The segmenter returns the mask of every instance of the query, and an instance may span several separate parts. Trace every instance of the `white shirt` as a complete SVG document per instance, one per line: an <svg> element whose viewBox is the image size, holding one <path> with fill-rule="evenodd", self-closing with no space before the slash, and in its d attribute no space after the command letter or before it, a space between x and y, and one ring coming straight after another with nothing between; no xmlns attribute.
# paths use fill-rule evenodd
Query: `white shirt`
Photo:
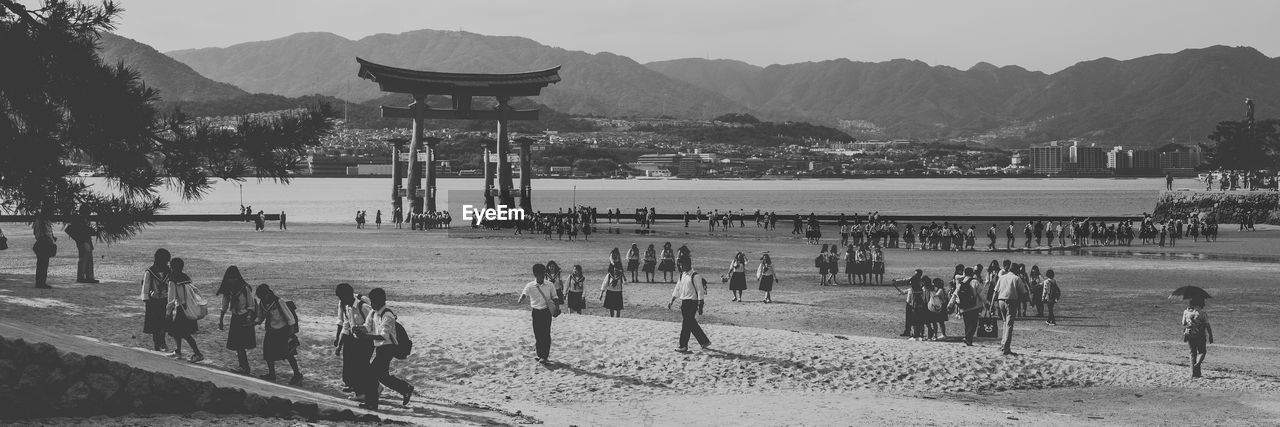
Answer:
<svg viewBox="0 0 1280 427"><path fill-rule="evenodd" d="M376 311L367 317L365 325L370 334L382 336L384 340L374 340L373 342L375 347L386 345L392 345L397 344L395 335L395 326L397 321L397 317L393 311L389 310L389 307L384 305L382 309Z"/></svg>
<svg viewBox="0 0 1280 427"><path fill-rule="evenodd" d="M530 307L535 310L549 309L547 298L550 297L546 295L547 289L539 289L538 281L532 281L527 283L522 291L522 296L527 297L530 302Z"/></svg>
<svg viewBox="0 0 1280 427"><path fill-rule="evenodd" d="M694 277L701 278L694 272L687 272L682 275L680 279L676 284L673 290L672 297L681 300L702 300L706 292L701 290L694 281Z"/></svg>

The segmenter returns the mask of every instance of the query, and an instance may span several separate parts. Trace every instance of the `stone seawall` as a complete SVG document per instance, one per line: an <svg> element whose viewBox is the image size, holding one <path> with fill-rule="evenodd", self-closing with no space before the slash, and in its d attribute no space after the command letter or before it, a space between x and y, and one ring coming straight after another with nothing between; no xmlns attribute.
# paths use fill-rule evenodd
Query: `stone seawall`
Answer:
<svg viewBox="0 0 1280 427"><path fill-rule="evenodd" d="M101 415L121 415L133 413L187 413L198 411L217 413L232 413L312 420L379 422L380 418L371 414L359 415L350 410L322 409L316 402L294 402L283 398L247 393L244 389L219 387L213 383L144 370L99 357L61 351L47 343L28 343L23 340L0 337L0 419L22 419L52 417L77 417Z"/></svg>
<svg viewBox="0 0 1280 427"><path fill-rule="evenodd" d="M1152 215L1158 220L1179 217L1185 218L1187 214L1204 212L1215 215L1219 223L1238 223L1246 211L1255 222L1280 225L1280 193L1257 191L1210 192L1192 191L1163 191Z"/></svg>

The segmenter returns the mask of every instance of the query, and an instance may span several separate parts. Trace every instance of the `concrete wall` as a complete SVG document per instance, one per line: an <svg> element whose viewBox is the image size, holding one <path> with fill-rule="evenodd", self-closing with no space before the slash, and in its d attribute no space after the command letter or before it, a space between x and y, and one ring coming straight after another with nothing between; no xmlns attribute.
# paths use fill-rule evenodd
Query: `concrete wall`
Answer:
<svg viewBox="0 0 1280 427"><path fill-rule="evenodd" d="M270 397L247 393L243 389L218 387L214 383L147 371L97 357L63 352L46 343L28 343L21 339L12 340L0 337L0 419L22 419L52 417L79 417L136 413L187 413L197 411L250 414L275 417L339 421L379 421L378 417L371 414L359 415L350 410L322 409L314 402L294 402L278 397Z"/></svg>
<svg viewBox="0 0 1280 427"><path fill-rule="evenodd" d="M1201 191L1164 191L1160 197L1153 215L1158 221L1173 217L1186 217L1188 213L1205 212L1216 215L1219 223L1238 223L1242 215L1247 212L1255 222L1280 225L1280 193L1259 191L1199 192Z"/></svg>

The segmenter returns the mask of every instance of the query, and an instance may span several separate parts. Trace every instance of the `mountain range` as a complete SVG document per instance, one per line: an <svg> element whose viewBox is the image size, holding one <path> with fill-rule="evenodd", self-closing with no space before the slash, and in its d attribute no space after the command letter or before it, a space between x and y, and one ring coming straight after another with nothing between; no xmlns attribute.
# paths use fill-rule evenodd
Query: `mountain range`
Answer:
<svg viewBox="0 0 1280 427"><path fill-rule="evenodd" d="M228 47L183 50L166 53L201 75L248 91L294 97L319 93L357 102L377 100L384 96L373 83L356 77L356 56L389 65L424 70L496 73L526 71L561 65L563 81L549 87L535 100L555 110L576 115L698 118L707 119L724 113L745 112L772 121L795 120L835 126L862 138L905 137L924 139L953 138L1016 146L1058 139L1078 138L1103 143L1146 145L1204 140L1219 121L1241 119L1244 97L1255 98L1260 117L1280 110L1280 61L1248 47L1215 46L1121 60L1107 58L1085 61L1051 74L1010 66L980 63L965 70L902 59L873 63L839 59L762 67L738 61L688 58L642 64L617 54L572 51L517 37L489 36L457 31L421 30L398 34L379 34L353 41L330 33L301 33L273 40L245 43Z"/></svg>
<svg viewBox="0 0 1280 427"><path fill-rule="evenodd" d="M164 54L145 44L111 33L102 33L99 42L99 53L104 63L110 64L123 63L140 73L146 86L159 89L163 102L217 100L227 99L248 95L247 92L231 84L211 80L182 63Z"/></svg>

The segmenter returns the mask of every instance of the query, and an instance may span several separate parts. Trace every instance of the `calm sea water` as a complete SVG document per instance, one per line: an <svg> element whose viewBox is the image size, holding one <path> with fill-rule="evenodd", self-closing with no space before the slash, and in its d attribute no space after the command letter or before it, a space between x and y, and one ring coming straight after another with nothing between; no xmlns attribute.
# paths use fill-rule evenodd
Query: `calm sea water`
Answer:
<svg viewBox="0 0 1280 427"><path fill-rule="evenodd" d="M875 210L884 214L1027 215L1134 215L1151 211L1164 184L1164 178L1117 179L999 179L732 180L534 180L534 210L551 211L572 206L574 202L603 209L653 206L661 213L719 209L776 211L780 213L864 213ZM182 201L175 192L163 191L161 197L171 204L167 213L237 213L241 203L269 212L287 211L291 222L342 223L353 222L356 210L368 210L370 222L378 209L390 220L390 178L299 178L286 185L250 180L242 184L219 181L211 192L199 201ZM438 180L439 207L446 207L459 219L463 204L482 204L482 180L450 178ZM1178 179L1174 187L1195 188L1200 184L1192 179ZM104 188L105 180L92 177L88 182Z"/></svg>

